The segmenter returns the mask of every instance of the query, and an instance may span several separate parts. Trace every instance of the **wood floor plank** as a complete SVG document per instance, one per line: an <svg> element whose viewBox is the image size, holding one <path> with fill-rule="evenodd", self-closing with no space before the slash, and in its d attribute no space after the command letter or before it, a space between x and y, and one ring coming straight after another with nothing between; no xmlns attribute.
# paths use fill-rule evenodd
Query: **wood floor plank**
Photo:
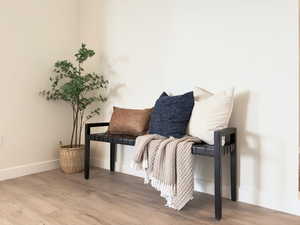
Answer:
<svg viewBox="0 0 300 225"><path fill-rule="evenodd" d="M59 170L55 170L0 182L0 225L197 225L208 225L212 224L229 225L270 225L300 225L300 217L294 216L263 208L224 199L223 219L219 222L214 220L213 213L213 197L207 194L195 193L194 199L181 211L170 209L164 206L165 203L157 191L153 190L149 185L144 185L143 179L119 173L113 173L104 170L94 169L90 180L84 180L82 174L65 175Z"/></svg>

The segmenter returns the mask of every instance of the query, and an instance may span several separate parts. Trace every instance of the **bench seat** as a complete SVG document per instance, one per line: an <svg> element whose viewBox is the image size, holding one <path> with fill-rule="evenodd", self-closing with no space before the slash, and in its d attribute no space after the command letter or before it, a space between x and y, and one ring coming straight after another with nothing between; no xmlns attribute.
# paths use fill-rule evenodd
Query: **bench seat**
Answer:
<svg viewBox="0 0 300 225"><path fill-rule="evenodd" d="M136 136L125 135L121 135L105 133L96 133L90 135L90 140L95 141L106 142L110 143L127 145L134 146L135 144ZM214 155L214 147L213 145L209 145L205 143L202 143L198 144L194 144L192 147L192 154L199 155L211 156L212 158Z"/></svg>

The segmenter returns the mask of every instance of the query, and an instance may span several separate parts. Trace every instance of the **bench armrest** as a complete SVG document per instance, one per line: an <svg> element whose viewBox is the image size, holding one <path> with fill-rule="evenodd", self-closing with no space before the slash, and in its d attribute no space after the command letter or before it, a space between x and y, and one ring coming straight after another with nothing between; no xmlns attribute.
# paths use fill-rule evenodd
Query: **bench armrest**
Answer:
<svg viewBox="0 0 300 225"><path fill-rule="evenodd" d="M109 126L109 122L103 122L99 123L89 123L85 124L85 135L90 135L90 131L92 127L104 127Z"/></svg>
<svg viewBox="0 0 300 225"><path fill-rule="evenodd" d="M235 128L226 128L224 129L218 130L214 132L214 141L215 151L222 151L223 149L224 154L235 151L236 147L236 135L237 129Z"/></svg>
<svg viewBox="0 0 300 225"><path fill-rule="evenodd" d="M223 128L225 129L218 130L214 132L215 137L216 135L225 136L233 134L237 133L236 132L236 128Z"/></svg>
<svg viewBox="0 0 300 225"><path fill-rule="evenodd" d="M84 126L91 128L92 127L102 127L109 126L109 122L103 122L99 123L88 123Z"/></svg>

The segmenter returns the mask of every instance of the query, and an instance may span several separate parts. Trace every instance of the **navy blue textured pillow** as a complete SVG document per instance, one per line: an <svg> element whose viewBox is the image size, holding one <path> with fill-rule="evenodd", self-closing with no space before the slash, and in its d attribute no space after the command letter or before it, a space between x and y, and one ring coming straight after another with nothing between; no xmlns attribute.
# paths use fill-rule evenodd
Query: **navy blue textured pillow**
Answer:
<svg viewBox="0 0 300 225"><path fill-rule="evenodd" d="M186 134L186 130L192 111L194 104L194 99L193 92L189 92L183 95L173 96L168 96L164 91L156 102L153 110L151 114L149 134L159 134L167 137L172 136L178 138L182 137Z"/></svg>

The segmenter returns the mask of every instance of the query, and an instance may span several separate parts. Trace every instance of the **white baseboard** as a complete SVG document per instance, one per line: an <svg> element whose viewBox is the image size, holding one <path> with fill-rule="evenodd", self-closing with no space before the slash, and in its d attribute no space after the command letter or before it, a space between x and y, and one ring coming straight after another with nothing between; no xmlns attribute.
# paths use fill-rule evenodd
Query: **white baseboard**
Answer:
<svg viewBox="0 0 300 225"><path fill-rule="evenodd" d="M95 158L92 158L91 161L91 166L104 169L108 170L109 168L109 164L107 163L103 160Z"/></svg>
<svg viewBox="0 0 300 225"><path fill-rule="evenodd" d="M299 208L291 206L290 201L285 199L284 194L280 195L269 190L265 191L255 189L247 187L239 187L237 191L238 195L238 201L267 208L284 212L300 216ZM214 182L210 180L206 180L195 176L195 191L209 194L214 195ZM130 168L130 166L125 163L121 163L117 162L116 165L116 171L123 173L132 175L134 176L143 177L143 173L137 172ZM96 159L92 159L92 166L105 169L109 169L109 160L105 160L107 161ZM222 188L223 198L230 198L230 185L223 184ZM297 198L297 196L294 197Z"/></svg>
<svg viewBox="0 0 300 225"><path fill-rule="evenodd" d="M59 167L58 160L49 160L51 161L47 161L41 162L28 164L10 168L0 169L0 181L11 179L36 173L38 173L50 170L56 169Z"/></svg>

